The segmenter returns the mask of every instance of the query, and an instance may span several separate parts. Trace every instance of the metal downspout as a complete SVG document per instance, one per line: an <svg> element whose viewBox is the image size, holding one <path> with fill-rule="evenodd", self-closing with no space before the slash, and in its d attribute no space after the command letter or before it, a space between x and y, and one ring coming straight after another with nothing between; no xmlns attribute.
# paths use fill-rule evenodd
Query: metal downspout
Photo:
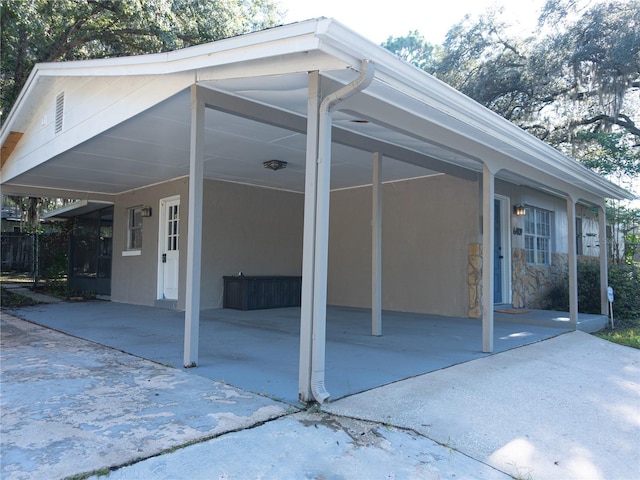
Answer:
<svg viewBox="0 0 640 480"><path fill-rule="evenodd" d="M316 211L318 215L316 226L314 287L316 291L313 302L314 318L312 327L311 392L315 400L321 404L329 400L330 396L325 387L326 310L327 292L328 244L331 154L331 141L332 113L340 103L368 87L372 82L375 72L374 65L367 60L363 60L360 74L356 80L324 98L319 108L319 139L317 165L318 171L316 206Z"/></svg>

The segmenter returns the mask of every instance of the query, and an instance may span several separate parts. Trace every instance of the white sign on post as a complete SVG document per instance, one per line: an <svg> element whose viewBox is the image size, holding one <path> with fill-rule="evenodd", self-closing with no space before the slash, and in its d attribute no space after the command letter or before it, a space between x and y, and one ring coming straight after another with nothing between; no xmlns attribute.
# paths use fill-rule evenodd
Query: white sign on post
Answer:
<svg viewBox="0 0 640 480"><path fill-rule="evenodd" d="M614 327L613 311L613 307L612 305L614 301L614 292L612 287L608 286L607 289L607 295L609 303L610 317L611 328L613 329Z"/></svg>

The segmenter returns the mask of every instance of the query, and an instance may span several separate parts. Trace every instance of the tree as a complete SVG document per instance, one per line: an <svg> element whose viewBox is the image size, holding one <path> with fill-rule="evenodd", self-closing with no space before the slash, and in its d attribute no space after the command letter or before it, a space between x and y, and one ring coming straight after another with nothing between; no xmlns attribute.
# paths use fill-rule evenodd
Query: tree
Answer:
<svg viewBox="0 0 640 480"><path fill-rule="evenodd" d="M273 0L2 0L0 6L0 39L1 61L0 88L2 92L0 112L3 122L14 103L35 63L142 54L167 51L207 42L273 26L281 21L282 16Z"/></svg>
<svg viewBox="0 0 640 480"><path fill-rule="evenodd" d="M401 37L390 37L381 45L385 48L401 58L430 73L433 71L436 61L435 55L436 51L435 47L425 40L423 36L417 31L411 31L407 36Z"/></svg>
<svg viewBox="0 0 640 480"><path fill-rule="evenodd" d="M0 83L0 118L3 123L36 63L131 55L169 51L274 26L281 20L282 16L273 0L2 0L0 4L0 42L1 60ZM21 207L29 229L34 232L39 225L40 216L55 200L31 197L22 199L13 199L15 204Z"/></svg>
<svg viewBox="0 0 640 480"><path fill-rule="evenodd" d="M441 58L433 74L454 87L512 122L522 125L531 117L534 106L532 78L528 70L528 39L510 38L507 33L508 25L501 20L502 10L492 10L475 20L468 16L461 22L450 29L446 36Z"/></svg>
<svg viewBox="0 0 640 480"><path fill-rule="evenodd" d="M639 104L637 94L640 89L640 4L639 0L600 2L596 3L572 0L548 0L539 18L539 28L533 36L522 38L513 35L511 28L502 18L502 10L492 10L477 18L467 17L449 29L443 47L423 50L418 31L386 42L387 48L436 76L472 98L554 146L576 157L580 156L579 150L586 138L577 136L579 131L602 132L623 132L630 143L640 147ZM434 58L433 49L439 54Z"/></svg>
<svg viewBox="0 0 640 480"><path fill-rule="evenodd" d="M539 40L532 54L536 59L534 73L543 73L553 81L538 86L541 106L548 106L546 119L561 118L561 122L556 122L552 143L574 155L580 155L576 148L585 139L577 134L581 131L598 132L624 132L633 144L640 148L640 135L637 94L640 89L640 2L636 0L603 2L581 9L575 0L548 0L540 17L539 24L541 30L554 32Z"/></svg>

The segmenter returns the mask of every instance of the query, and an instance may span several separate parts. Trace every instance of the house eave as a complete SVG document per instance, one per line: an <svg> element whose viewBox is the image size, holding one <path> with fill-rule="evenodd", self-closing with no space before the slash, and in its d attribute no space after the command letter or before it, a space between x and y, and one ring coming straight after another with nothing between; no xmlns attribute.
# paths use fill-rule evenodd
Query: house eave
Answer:
<svg viewBox="0 0 640 480"><path fill-rule="evenodd" d="M188 84L225 79L303 72L318 70L338 83L344 82L344 71L357 70L365 59L376 65L375 81L383 95L377 99L389 108L405 111L424 122L436 125L439 120L445 121L447 128L469 144L463 154L472 162L463 167L481 172L483 163L527 165L544 174L552 174L567 186L566 191L587 191L602 198L633 199L631 193L590 171L572 159L434 77L395 56L332 19L319 18L243 35L171 52L125 57L68 62L46 63L36 65L0 132L0 143L3 148L3 161L9 156L12 132L24 132L33 120L32 114L43 92L50 88L50 82L66 77L126 77L147 75L158 80L171 77L184 89ZM78 143L114 125L104 123L92 125L90 133L71 139ZM134 115L162 98L158 97L139 107L139 111L131 109L112 121L123 121L127 115ZM10 164L3 172L4 181L21 173ZM474 144L480 147L481 153L470 152ZM67 142L59 148L72 148L73 144ZM168 90L157 95L169 95Z"/></svg>
<svg viewBox="0 0 640 480"><path fill-rule="evenodd" d="M108 201L92 200L88 200L80 200L46 213L41 217L44 219L66 219L93 212L114 205L114 202Z"/></svg>

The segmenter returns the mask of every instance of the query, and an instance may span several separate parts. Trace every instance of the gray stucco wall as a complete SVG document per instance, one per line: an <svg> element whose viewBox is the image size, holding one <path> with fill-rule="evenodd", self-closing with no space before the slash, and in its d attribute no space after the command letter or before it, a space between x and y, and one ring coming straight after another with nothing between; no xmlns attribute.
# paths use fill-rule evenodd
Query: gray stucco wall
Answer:
<svg viewBox="0 0 640 480"><path fill-rule="evenodd" d="M160 199L175 195L180 195L183 219L186 215L188 192L188 180L184 178L143 189L128 192L117 197L114 206L112 278L111 301L147 305L154 305L157 295L159 212L159 205ZM128 209L138 205L151 206L153 210L152 216L143 219L143 242L140 255L132 256L122 256L127 249L128 221ZM187 229L187 222L183 221L180 224L180 237L181 245L186 245ZM181 279L185 278L184 262L181 261L180 270ZM180 297L184 297L184 281L180 286ZM186 260L186 251L182 248L181 254Z"/></svg>
<svg viewBox="0 0 640 480"><path fill-rule="evenodd" d="M201 308L222 307L223 276L236 274L241 271L246 275L301 275L304 196L299 194L237 184L205 180L204 192ZM164 198L180 194L180 280L178 308L184 309L186 277L187 242L188 179L184 178L120 195L117 199L114 210L114 245L113 256L112 301L154 306L157 297L159 213L159 201ZM153 207L153 216L143 220L143 246L138 256L123 256L127 243L127 209L138 205L147 205Z"/></svg>
<svg viewBox="0 0 640 480"><path fill-rule="evenodd" d="M222 307L223 276L237 274L241 271L246 275L302 275L303 222L304 196L300 194L214 181L207 181L205 185L204 202L205 208L203 228L202 283L201 303L203 308Z"/></svg>
<svg viewBox="0 0 640 480"><path fill-rule="evenodd" d="M383 280L383 309L466 317L468 313L468 246L478 240L478 183L443 175L426 178L383 184ZM371 187L334 191L331 200L328 303L336 305L371 308Z"/></svg>

